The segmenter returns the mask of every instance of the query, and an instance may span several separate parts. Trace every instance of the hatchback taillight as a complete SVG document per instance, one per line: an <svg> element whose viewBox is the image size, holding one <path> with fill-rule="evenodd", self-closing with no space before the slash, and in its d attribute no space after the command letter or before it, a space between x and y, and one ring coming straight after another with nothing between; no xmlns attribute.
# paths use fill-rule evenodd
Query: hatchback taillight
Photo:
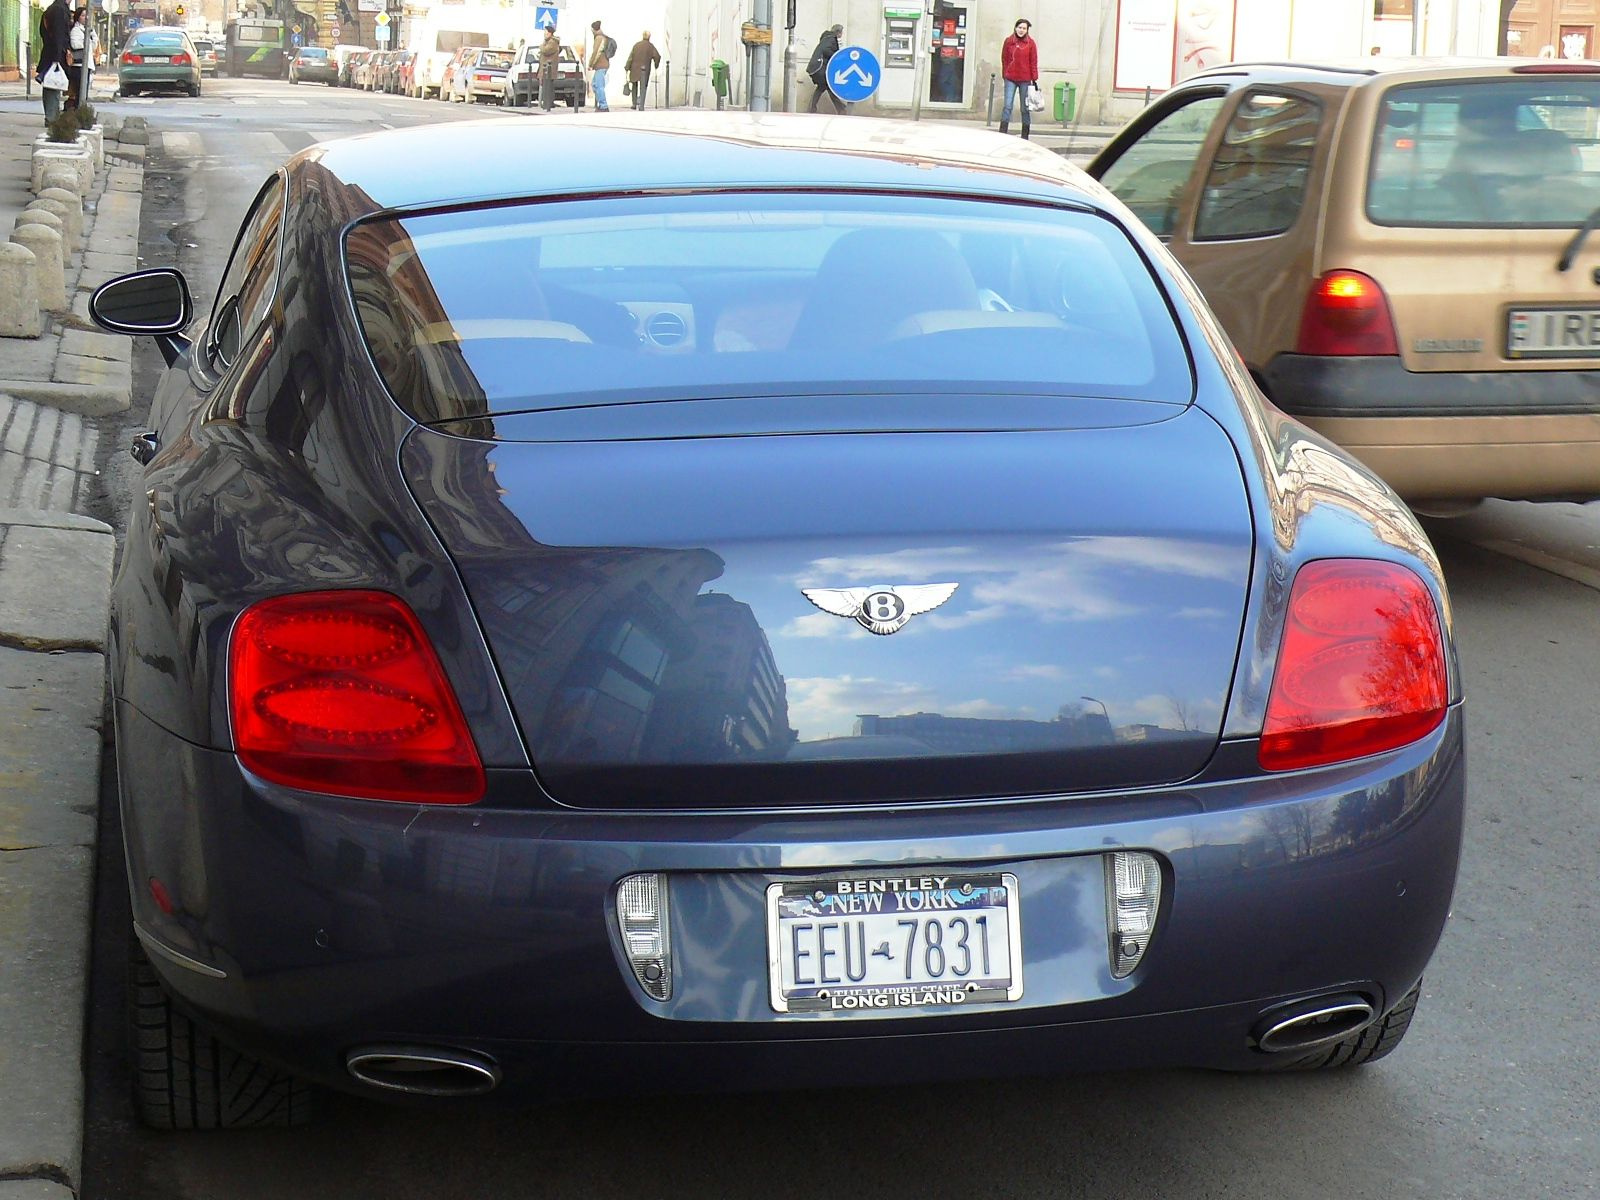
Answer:
<svg viewBox="0 0 1600 1200"><path fill-rule="evenodd" d="M466 804L480 800L486 784L482 765L453 691L414 613L394 595L373 591L332 591L290 595L261 601L241 613L234 627L230 648L229 701L236 750L244 767L267 780L305 790L405 803Z"/></svg>
<svg viewBox="0 0 1600 1200"><path fill-rule="evenodd" d="M1402 746L1431 732L1443 719L1449 696L1443 631L1431 592L1417 575L1401 565L1378 561L1329 559L1310 562L1298 571L1290 595L1286 625L1270 692L1259 751L1260 766L1273 771L1303 768L1362 757Z"/></svg>
<svg viewBox="0 0 1600 1200"><path fill-rule="evenodd" d="M1349 270L1334 270L1326 273L1314 283L1305 303L1296 349L1299 354L1326 356L1395 355L1399 353L1392 312L1382 287L1368 275Z"/></svg>

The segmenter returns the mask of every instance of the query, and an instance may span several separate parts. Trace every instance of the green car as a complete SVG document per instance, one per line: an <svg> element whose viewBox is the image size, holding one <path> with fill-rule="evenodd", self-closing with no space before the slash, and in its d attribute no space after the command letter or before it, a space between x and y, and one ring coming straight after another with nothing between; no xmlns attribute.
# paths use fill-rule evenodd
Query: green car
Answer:
<svg viewBox="0 0 1600 1200"><path fill-rule="evenodd" d="M201 64L197 50L186 31L177 28L151 27L136 30L129 37L118 58L118 87L121 97L133 96L144 90L171 88L186 92L193 98L201 94Z"/></svg>

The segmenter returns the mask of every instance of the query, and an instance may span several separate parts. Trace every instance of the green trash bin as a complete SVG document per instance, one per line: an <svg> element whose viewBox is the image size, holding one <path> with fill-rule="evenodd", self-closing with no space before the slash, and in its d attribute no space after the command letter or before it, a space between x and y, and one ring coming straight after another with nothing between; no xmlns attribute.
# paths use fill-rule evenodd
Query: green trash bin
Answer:
<svg viewBox="0 0 1600 1200"><path fill-rule="evenodd" d="M1054 118L1059 123L1066 124L1075 118L1075 86L1067 81L1059 81L1054 84Z"/></svg>
<svg viewBox="0 0 1600 1200"><path fill-rule="evenodd" d="M711 82L713 90L717 97L717 107L722 109L724 100L729 96L730 86L728 63L724 60L716 59L710 62Z"/></svg>

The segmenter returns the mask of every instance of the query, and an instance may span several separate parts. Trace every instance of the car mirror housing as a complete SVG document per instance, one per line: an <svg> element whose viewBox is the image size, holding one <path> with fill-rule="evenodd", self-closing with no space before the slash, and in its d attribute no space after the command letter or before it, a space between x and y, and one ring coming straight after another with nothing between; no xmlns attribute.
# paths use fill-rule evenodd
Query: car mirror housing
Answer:
<svg viewBox="0 0 1600 1200"><path fill-rule="evenodd" d="M110 332L134 336L147 335L156 337L168 364L174 362L188 344L179 336L193 318L194 309L192 297L183 274L175 269L159 268L123 275L108 281L95 290L89 301L89 314L96 324Z"/></svg>

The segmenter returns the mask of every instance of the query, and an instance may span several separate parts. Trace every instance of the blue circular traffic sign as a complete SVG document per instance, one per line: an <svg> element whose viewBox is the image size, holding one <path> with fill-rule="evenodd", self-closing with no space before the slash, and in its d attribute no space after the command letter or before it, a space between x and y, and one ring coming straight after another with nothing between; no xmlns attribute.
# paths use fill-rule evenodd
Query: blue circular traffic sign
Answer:
<svg viewBox="0 0 1600 1200"><path fill-rule="evenodd" d="M829 59L826 69L827 87L844 102L856 102L867 99L877 88L881 80L881 68L875 55L864 47L850 46L841 48Z"/></svg>

